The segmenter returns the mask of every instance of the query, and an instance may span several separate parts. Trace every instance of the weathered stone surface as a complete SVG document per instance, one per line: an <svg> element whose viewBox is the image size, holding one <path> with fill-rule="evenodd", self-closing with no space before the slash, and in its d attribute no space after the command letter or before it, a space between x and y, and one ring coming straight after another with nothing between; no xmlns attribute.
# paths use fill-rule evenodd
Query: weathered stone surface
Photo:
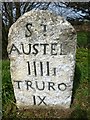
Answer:
<svg viewBox="0 0 90 120"><path fill-rule="evenodd" d="M9 31L8 40L8 48L7 48L10 60L10 66L12 83L14 88L15 98L16 98L17 106L20 108L25 107L23 108L36 107L34 106L43 107L41 106L47 107L51 106L55 107L59 106L60 107L68 108L70 107L72 94L73 82L75 63L76 41L76 34L74 29L71 25L70 23L69 23L61 17L53 14L48 11L43 11L37 10L39 11L31 11L26 13L17 20L11 27Z"/></svg>

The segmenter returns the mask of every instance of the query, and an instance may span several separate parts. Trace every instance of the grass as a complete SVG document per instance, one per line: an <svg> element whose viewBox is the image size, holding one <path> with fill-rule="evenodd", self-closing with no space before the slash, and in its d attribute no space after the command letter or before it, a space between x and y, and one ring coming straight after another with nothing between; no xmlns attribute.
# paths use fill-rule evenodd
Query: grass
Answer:
<svg viewBox="0 0 90 120"><path fill-rule="evenodd" d="M77 46L79 47L83 47L84 48L88 47L88 41L89 43L88 38L88 37L90 33L88 32L82 31L84 32L79 31L78 33L77 31Z"/></svg>
<svg viewBox="0 0 90 120"><path fill-rule="evenodd" d="M52 118L55 117L68 119L69 118L71 120L71 118L76 119L82 119L89 120L90 118L90 108L88 100L88 51L87 47L88 45L87 41L88 37L88 33L86 32L79 32L77 33L78 39L77 43L78 47L76 54L76 61L75 74L74 81L73 94L71 108L68 110L49 109L47 110L43 109L33 110L21 110L23 111L18 110L16 106L15 101L12 84L11 82L10 71L10 65L9 60L3 60L2 63L2 97L3 103L2 101L3 111L3 120L7 120L12 118L12 120L22 120L23 118L27 119L27 120L31 118L31 120L35 120L36 117L38 119L39 117L43 118L39 120L43 120L48 117Z"/></svg>

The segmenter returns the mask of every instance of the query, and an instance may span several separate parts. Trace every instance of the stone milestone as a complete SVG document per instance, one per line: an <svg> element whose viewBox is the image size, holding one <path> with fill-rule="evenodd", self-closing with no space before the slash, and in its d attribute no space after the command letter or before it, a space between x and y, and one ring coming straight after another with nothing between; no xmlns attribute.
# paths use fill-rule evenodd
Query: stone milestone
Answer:
<svg viewBox="0 0 90 120"><path fill-rule="evenodd" d="M48 11L42 10L33 10L31 11L26 13L19 18L11 27L9 31L8 38L8 48L7 46L8 53L10 60L10 66L11 78L14 90L17 106L18 108L45 107L69 108L71 103L72 95L73 84L74 74L75 64L76 42L76 34L74 29L69 22L68 22L63 18Z"/></svg>

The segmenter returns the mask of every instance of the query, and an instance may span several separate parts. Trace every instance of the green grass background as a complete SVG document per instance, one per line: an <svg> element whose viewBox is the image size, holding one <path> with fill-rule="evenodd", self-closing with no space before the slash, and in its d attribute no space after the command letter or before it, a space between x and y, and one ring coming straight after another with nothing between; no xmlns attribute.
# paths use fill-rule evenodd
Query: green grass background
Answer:
<svg viewBox="0 0 90 120"><path fill-rule="evenodd" d="M77 43L76 60L75 75L74 80L74 84L73 93L72 102L70 110L70 112L69 117L66 113L65 115L65 119L69 118L73 118L84 119L85 117L85 120L90 119L90 111L88 99L88 48L87 50L88 42L87 44L88 37L88 33L86 32L79 32L77 33L78 37ZM27 112L25 111L19 112L16 106L15 101L13 90L12 83L11 84L10 69L10 64L9 60L3 60L2 63L2 103L3 109L2 107L3 113L3 120L12 118L14 120L22 120L24 118L32 118L34 119L35 115L34 111L33 113L29 111ZM49 115L52 119L54 117L55 113L51 109L51 113L49 110ZM42 120L45 118L43 112L39 114L42 118Z"/></svg>

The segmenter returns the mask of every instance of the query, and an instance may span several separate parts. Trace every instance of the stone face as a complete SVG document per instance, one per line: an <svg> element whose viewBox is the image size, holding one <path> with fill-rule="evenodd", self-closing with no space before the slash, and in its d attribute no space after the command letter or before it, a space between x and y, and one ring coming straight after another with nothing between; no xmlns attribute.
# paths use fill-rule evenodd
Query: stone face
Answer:
<svg viewBox="0 0 90 120"><path fill-rule="evenodd" d="M18 108L43 107L58 107L69 108L71 103L72 91L73 87L73 83L75 64L76 41L76 34L74 29L71 25L70 23L69 23L61 17L53 14L48 11L42 11L40 10L36 11L31 11L26 13L17 20L11 27L9 31L8 38L8 48L7 48L10 60L10 67L12 83L14 88L14 92L16 100L17 106Z"/></svg>

